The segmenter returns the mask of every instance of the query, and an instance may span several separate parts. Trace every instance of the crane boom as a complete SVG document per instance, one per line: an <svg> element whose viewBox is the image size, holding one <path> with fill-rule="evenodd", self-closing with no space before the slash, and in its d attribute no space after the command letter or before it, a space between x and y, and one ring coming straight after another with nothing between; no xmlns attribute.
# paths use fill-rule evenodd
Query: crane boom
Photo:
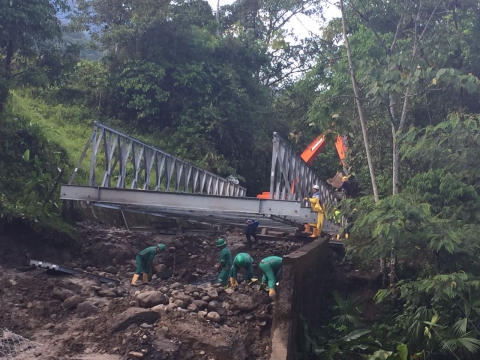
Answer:
<svg viewBox="0 0 480 360"><path fill-rule="evenodd" d="M301 158L310 166L312 165L315 159L321 151L323 151L327 143L325 140L325 134L321 134L311 142L301 155Z"/></svg>
<svg viewBox="0 0 480 360"><path fill-rule="evenodd" d="M315 138L312 142L303 152L300 157L310 166L312 165L315 159L319 154L324 149L327 144L325 134L322 134ZM339 157L343 165L345 166L344 161L346 157L347 148L345 142L344 138L340 135L338 135L335 144Z"/></svg>
<svg viewBox="0 0 480 360"><path fill-rule="evenodd" d="M302 160L306 162L310 166L312 165L315 159L321 151L323 151L327 144L325 134L321 134L311 142L309 146L305 149L301 155ZM346 143L344 137L338 134L335 144L339 157L344 169L343 172L345 175L348 174L346 167L345 161L347 149ZM337 183L342 181L341 179L343 176L342 171L333 178L326 181L333 186L340 187ZM257 195L257 198L264 199L270 199L270 192L264 192L261 194ZM295 186L295 182L292 182L292 193Z"/></svg>

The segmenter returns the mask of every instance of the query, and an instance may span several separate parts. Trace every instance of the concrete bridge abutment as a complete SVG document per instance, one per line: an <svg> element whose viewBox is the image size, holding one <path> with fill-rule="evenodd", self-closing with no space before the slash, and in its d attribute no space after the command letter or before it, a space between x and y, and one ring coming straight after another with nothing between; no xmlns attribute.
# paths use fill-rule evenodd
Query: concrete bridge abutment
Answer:
<svg viewBox="0 0 480 360"><path fill-rule="evenodd" d="M320 238L283 257L281 282L278 288L271 333L269 360L293 360L299 347L300 342L305 341L304 332L301 316L308 319L308 323L315 324L320 318L325 308L320 302L323 295L325 284L329 277L327 273L330 268L330 252L328 239Z"/></svg>

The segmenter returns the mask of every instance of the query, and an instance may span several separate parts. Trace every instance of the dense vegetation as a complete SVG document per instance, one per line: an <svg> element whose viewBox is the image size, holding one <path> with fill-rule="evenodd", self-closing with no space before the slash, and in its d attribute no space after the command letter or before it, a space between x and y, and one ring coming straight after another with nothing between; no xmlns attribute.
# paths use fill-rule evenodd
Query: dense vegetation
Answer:
<svg viewBox="0 0 480 360"><path fill-rule="evenodd" d="M342 17L326 23L320 34L297 40L288 29L288 20L297 14L322 15L322 0L289 0L237 1L214 14L206 1L100 0L77 0L71 10L65 0L0 1L0 224L21 218L39 231L72 234L59 216L58 186L70 172L94 120L110 123L166 150L225 176L236 175L253 195L267 189L272 131L281 132L299 150L321 131L332 130L328 137L348 133L350 167L361 186L359 196L345 202L341 209L355 221L347 246L347 256L360 267L378 269L377 320L373 325L362 320L358 297L334 295L335 314L326 328L306 323L309 356L332 359L353 359L368 354L367 359L439 359L476 359L480 345L479 243L480 105L480 46L480 10L478 1L426 0L379 1L339 0ZM337 171L338 162L332 145L317 159L314 169L325 179ZM63 29L56 16L59 12L71 14L71 22Z"/></svg>

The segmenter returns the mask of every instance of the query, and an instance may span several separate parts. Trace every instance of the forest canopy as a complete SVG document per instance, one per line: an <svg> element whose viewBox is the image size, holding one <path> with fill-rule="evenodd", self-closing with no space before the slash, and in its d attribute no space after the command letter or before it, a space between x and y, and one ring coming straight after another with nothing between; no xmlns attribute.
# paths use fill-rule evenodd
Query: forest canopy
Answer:
<svg viewBox="0 0 480 360"><path fill-rule="evenodd" d="M347 138L350 176L360 184L358 191L342 203L341 210L350 220L350 237L345 239L346 259L373 271L379 317L372 325L349 313L356 299L335 297L336 311L343 311L343 320L318 329L317 335L309 334L316 355L331 359L354 359L361 354L370 359L407 359L405 351L415 359L475 359L480 345L480 294L479 289L480 177L480 9L478 1L432 0L340 0L335 5L342 16L319 22L319 31L299 39L289 20L300 14L321 20L328 2L321 0L239 0L214 10L206 1L108 0L20 0L0 1L0 212L2 225L16 218L66 231L60 218L59 175L72 170L94 120L105 122L220 175L237 177L251 196L268 190L272 132L281 133L299 153L318 135L325 132L330 143L311 168L323 179L331 178L341 167L332 142L338 134ZM348 336L366 326L367 331Z"/></svg>

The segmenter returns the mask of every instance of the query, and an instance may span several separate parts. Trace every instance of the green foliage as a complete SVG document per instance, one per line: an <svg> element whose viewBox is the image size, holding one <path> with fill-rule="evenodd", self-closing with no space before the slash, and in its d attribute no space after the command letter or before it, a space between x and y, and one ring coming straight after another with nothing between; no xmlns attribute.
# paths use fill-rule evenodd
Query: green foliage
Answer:
<svg viewBox="0 0 480 360"><path fill-rule="evenodd" d="M4 113L5 120L0 130L0 147L2 155L0 159L0 166L2 170L0 174L0 224L20 219L43 237L58 241L66 241L77 238L76 231L69 225L63 222L60 217L59 186L65 173L69 170L69 159L66 152L59 144L52 141L45 135L44 127L38 123L30 111L18 104L18 99L15 95Z"/></svg>
<svg viewBox="0 0 480 360"><path fill-rule="evenodd" d="M370 260L386 255L394 243L401 250L407 251L406 256L410 256L410 251L422 241L424 233L423 225L430 217L430 209L428 204L417 202L410 197L409 198L402 194L390 197L383 199L376 204L371 197L363 198L355 204L358 210L355 214L356 219L353 227L351 231L354 236L345 243L353 250L366 259Z"/></svg>
<svg viewBox="0 0 480 360"><path fill-rule="evenodd" d="M52 81L58 75L59 63L70 58L68 50L66 58L62 59L58 55L56 46L52 44L52 40L59 39L61 35L60 25L56 15L58 11L67 9L67 2L63 0L27 0L21 0L17 1L1 1L0 6L0 56L3 64L0 68L0 115L3 111L12 79L21 84L27 77L29 82L42 80L43 76Z"/></svg>
<svg viewBox="0 0 480 360"><path fill-rule="evenodd" d="M449 331L449 327L446 325L442 325L439 323L440 317L435 314L430 321L425 321L426 326L425 329L425 333L426 337L430 338L434 337L440 345L443 351L452 355L457 359L461 359L456 353L463 353L466 355L476 353L480 348L480 340L476 339L474 332L467 332L467 319L460 319L457 323L453 324L452 328L454 332L453 334Z"/></svg>
<svg viewBox="0 0 480 360"><path fill-rule="evenodd" d="M133 1L126 6L120 1L112 0L107 7L104 1L78 1L78 10L72 28L90 30L93 39L99 43L105 55L98 63L83 61L78 64L70 81L58 89L54 99L97 108L99 116L114 122L126 129L135 129L135 133L155 133L155 144L177 155L225 176L233 175L244 180L250 196L268 189L268 173L263 166L270 161L271 136L273 131L284 131L284 122L277 122L272 93L256 76L266 72L266 64L271 61L262 42L271 43L265 38L252 38L246 29L230 34L227 29L234 25L223 19L219 26L208 4L203 1L181 1L176 3ZM289 47L282 40L281 23L266 30L282 51ZM297 2L287 2L281 6L291 7L297 14L308 10ZM245 20L236 10L230 15L241 22ZM282 10L273 15L280 21L286 16ZM218 36L218 31L225 31L225 36Z"/></svg>
<svg viewBox="0 0 480 360"><path fill-rule="evenodd" d="M63 32L64 45L57 41L63 33L54 14L66 6L65 0L4 1L0 6L0 114L8 96L12 95L0 124L0 222L21 219L39 233L53 240L76 237L73 229L60 220L57 187L79 157L94 120L105 121L141 139L224 176L235 175L252 195L268 189L271 135L274 130L288 136L299 152L319 133L328 132L327 141L332 143L337 134L347 135L349 143L348 162L361 185L361 197L344 201L341 209L355 223L346 242L349 257L357 257L369 265L379 258L390 257L391 287L378 290L375 299L382 316L373 327L361 319L360 297L353 295L344 298L334 292L331 309L334 313L324 327L304 321L306 341L314 356L327 359L388 359L453 358L472 359L478 354L480 250L479 139L480 106L478 101L480 65L479 47L480 15L477 2L401 1L345 1L348 39L353 53L353 70L347 62L338 18L327 23L321 38L293 39L287 22L298 14L313 15L321 12L321 0L237 1L220 9L217 18L206 1L102 0L79 0L69 32ZM358 121L355 101L361 101L366 115L371 155L379 184L380 202L372 201L362 130ZM331 145L319 157L313 169L325 180L341 167ZM352 97L350 70L355 72L361 99ZM84 180L89 169L81 168L77 179ZM83 31L89 31L90 43Z"/></svg>
<svg viewBox="0 0 480 360"><path fill-rule="evenodd" d="M234 1L231 5L222 6L220 10L221 15L220 20L221 32L230 35L236 36L248 45L248 51L254 51L253 55L258 67L255 71L255 77L264 84L276 89L280 88L286 84L292 84L297 76L302 74L314 66L312 61L318 54L318 40L313 34L303 39L298 39L298 35L293 32L290 28L289 20L299 15L314 16L322 13L322 2L318 0L264 0L252 2L243 0Z"/></svg>
<svg viewBox="0 0 480 360"><path fill-rule="evenodd" d="M463 272L444 275L437 275L415 281L400 281L397 285L398 291L390 290L388 295L389 301L396 298L404 304L401 314L396 317L390 333L398 336L399 341L408 343L410 348L417 351L424 351L435 355L441 349L440 353L448 357L448 355L464 359L469 359L477 352L480 341L477 329L479 317L478 307L480 303L478 299L479 280ZM384 297L378 301L384 301L388 297Z"/></svg>
<svg viewBox="0 0 480 360"><path fill-rule="evenodd" d="M80 50L80 58L86 60L98 61L103 55L100 51L96 49L95 45L90 42L87 37L83 32L78 32L72 33L68 32L64 32L62 36L62 42L67 45L77 45Z"/></svg>
<svg viewBox="0 0 480 360"><path fill-rule="evenodd" d="M419 163L424 163L433 168L444 169L456 175L457 178L475 187L476 192L479 188L478 181L479 167L478 156L480 156L480 119L478 114L468 114L460 112L451 112L444 121L436 125L430 125L419 131L413 127L405 134L402 149L403 159L413 161Z"/></svg>
<svg viewBox="0 0 480 360"><path fill-rule="evenodd" d="M316 330L309 327L308 321L304 317L300 316L304 329L304 334L307 344L307 348L316 355L323 359L336 359L347 358L360 350L365 350L369 349L371 344L375 344L372 338L365 336L372 332L368 329L356 329L360 322L360 312L361 298L355 295L349 295L347 299L342 298L336 291L333 294L333 298L336 304L332 309L335 315L328 325Z"/></svg>
<svg viewBox="0 0 480 360"><path fill-rule="evenodd" d="M480 273L478 237L480 231L479 204L479 108L478 98L480 69L477 31L479 15L476 1L454 2L428 1L416 2L344 1L348 38L353 57L353 68L349 70L344 43L338 41L341 31L338 20L331 21L325 30L322 52L315 67L323 72L312 71L310 75L322 77L322 86L315 88L316 96L308 110L308 120L324 130L335 120L335 130L344 134L350 133L348 161L362 185L362 197L342 203L342 211L350 215L353 224L347 244L348 255L375 267L379 258L386 258L390 271L391 287L378 290L375 297L383 321L376 321L377 336L390 347L402 342L417 355L412 358L430 357L437 359L476 359L479 337L475 301ZM371 156L379 186L380 202L371 198L370 181L363 141L352 95L350 70L355 72L367 125ZM404 352L396 354L380 350L369 358L403 357ZM395 148L400 149L400 157L397 163ZM398 179L392 177L398 168Z"/></svg>
<svg viewBox="0 0 480 360"><path fill-rule="evenodd" d="M361 302L361 297L350 293L346 299L344 299L340 296L336 290L333 294L336 304L332 309L339 314L333 318L336 326L353 326L359 324L360 320L359 316L358 316L361 312L360 306Z"/></svg>
<svg viewBox="0 0 480 360"><path fill-rule="evenodd" d="M408 356L408 350L407 345L403 344L401 344L397 346L397 352L395 353L391 351L379 350L375 351L372 355L363 355L364 359L371 360L405 360L409 359Z"/></svg>

